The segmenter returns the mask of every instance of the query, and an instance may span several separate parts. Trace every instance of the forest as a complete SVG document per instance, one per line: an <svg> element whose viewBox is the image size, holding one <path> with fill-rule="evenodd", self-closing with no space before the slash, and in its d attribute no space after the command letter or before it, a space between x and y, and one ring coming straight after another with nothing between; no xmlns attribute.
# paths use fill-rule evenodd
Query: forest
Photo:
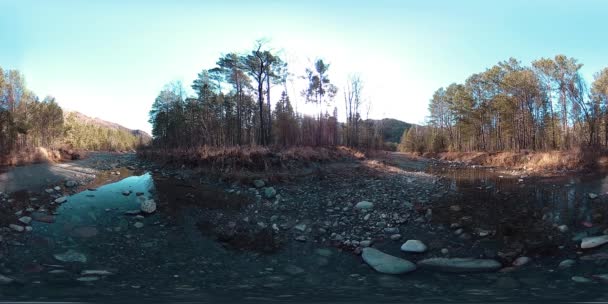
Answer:
<svg viewBox="0 0 608 304"><path fill-rule="evenodd" d="M534 61L528 66L513 58L499 63L485 71L471 75L462 83L454 83L444 88L439 88L433 95L429 104L430 117L426 126L412 128L404 133L398 148L402 151L427 152L462 151L512 151L531 150L535 151L564 150L579 148L599 150L608 147L608 67L594 74L593 82L588 86L580 71L583 65L577 59L558 54L553 58L542 58Z"/></svg>
<svg viewBox="0 0 608 304"><path fill-rule="evenodd" d="M4 71L0 66L0 155L7 159L16 153L21 153L32 151L39 147L54 149L117 150L135 149L141 142L137 137L127 132L120 130L113 130L80 122L69 115L65 117L64 112L53 96L47 96L41 100L36 94L27 88L24 76L18 70L10 70ZM0 164L5 162L0 158Z"/></svg>
<svg viewBox="0 0 608 304"><path fill-rule="evenodd" d="M150 114L155 148L160 149L241 146L329 146L344 145L369 149L383 148L383 129L382 122L362 118L363 112L372 105L364 100L362 79L355 75L351 76L340 94L338 89L330 79L330 64L319 58L305 71L290 71L287 64L277 52L273 52L263 41L258 41L252 51L242 54L231 52L220 57L215 66L201 71L191 85L196 96L188 96L182 83L174 82L165 86L154 102ZM307 85L300 95L317 109L315 115L305 115L296 111L287 92L288 80L295 77L305 80ZM341 123L338 116L338 106L343 106L345 117ZM279 96L271 96L271 88L276 87L283 89ZM273 109L271 102L272 98L278 99Z"/></svg>

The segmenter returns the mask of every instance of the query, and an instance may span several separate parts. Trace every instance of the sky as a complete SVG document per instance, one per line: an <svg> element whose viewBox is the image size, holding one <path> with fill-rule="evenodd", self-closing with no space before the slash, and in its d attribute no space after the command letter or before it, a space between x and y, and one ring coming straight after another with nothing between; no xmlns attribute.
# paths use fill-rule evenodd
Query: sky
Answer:
<svg viewBox="0 0 608 304"><path fill-rule="evenodd" d="M605 22L608 18L608 1L596 0L533 1L529 0L494 1L406 0L342 1L336 0L284 1L261 0L201 1L108 0L104 1L30 0L0 0L0 68L17 69L24 74L29 88L41 97L52 94L62 107L149 132L148 114L151 104L165 84L178 80L188 87L201 70L213 68L220 55L230 52L248 52L257 39L269 39L269 46L286 60L295 76L303 75L308 64L319 57L330 63L329 78L340 89L335 101L341 112L343 107L343 87L349 75L358 74L364 81L364 96L371 104L369 118L394 118L413 123L423 123L428 114L428 103L434 91L455 82L464 82L469 75L481 71L513 56L528 65L534 59L562 54L576 58L584 64L581 73L591 83L594 74L608 65L608 45ZM299 93L304 85L298 77L288 89L290 97L304 113L309 110ZM270 91L274 101L280 95L279 87Z"/></svg>

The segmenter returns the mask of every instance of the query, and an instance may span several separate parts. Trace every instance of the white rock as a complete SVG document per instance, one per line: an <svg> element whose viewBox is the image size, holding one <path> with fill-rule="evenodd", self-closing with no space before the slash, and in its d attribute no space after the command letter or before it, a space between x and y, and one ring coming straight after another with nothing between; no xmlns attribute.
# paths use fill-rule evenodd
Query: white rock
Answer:
<svg viewBox="0 0 608 304"><path fill-rule="evenodd" d="M144 227L144 224L141 222L136 222L135 224L134 222L134 227L139 229L140 228Z"/></svg>
<svg viewBox="0 0 608 304"><path fill-rule="evenodd" d="M409 261L390 255L384 253L376 249L367 247L362 249L362 257L364 261L374 269L379 272L389 274L401 274L413 271L416 269L416 265Z"/></svg>
<svg viewBox="0 0 608 304"><path fill-rule="evenodd" d="M60 191L61 189L61 187L57 186L55 186L54 189L56 191Z"/></svg>
<svg viewBox="0 0 608 304"><path fill-rule="evenodd" d="M15 280L11 278L3 275L1 273L0 275L0 284L4 284L2 285L13 283L14 281Z"/></svg>
<svg viewBox="0 0 608 304"><path fill-rule="evenodd" d="M405 252L410 252L421 253L426 251L427 250L427 246L422 242L418 240L408 240L401 246L401 250Z"/></svg>
<svg viewBox="0 0 608 304"><path fill-rule="evenodd" d="M597 194L593 193L589 193L588 196L590 199L595 199L599 196Z"/></svg>
<svg viewBox="0 0 608 304"><path fill-rule="evenodd" d="M560 232L564 233L568 231L568 226L566 225L561 225L557 227Z"/></svg>
<svg viewBox="0 0 608 304"><path fill-rule="evenodd" d="M23 232L25 228L23 226L15 224L10 224L9 227L13 230L19 232Z"/></svg>
<svg viewBox="0 0 608 304"><path fill-rule="evenodd" d="M520 256L522 257L518 257L515 261L512 262L513 266L522 266L528 263L532 260L531 258L524 256Z"/></svg>
<svg viewBox="0 0 608 304"><path fill-rule="evenodd" d="M56 201L53 202L60 204L61 204L67 201L67 197L65 196L61 197L60 197L54 200Z"/></svg>
<svg viewBox="0 0 608 304"><path fill-rule="evenodd" d="M589 279L584 277L578 276L575 276L571 277L571 280L578 283L588 283L593 281Z"/></svg>
<svg viewBox="0 0 608 304"><path fill-rule="evenodd" d="M149 213L148 214L152 213L156 211L156 204L154 200L152 199L148 199L144 201L143 201L140 206L140 210L145 213Z"/></svg>
<svg viewBox="0 0 608 304"><path fill-rule="evenodd" d="M361 201L356 204L354 208L360 210L366 210L371 209L375 206L374 205L372 202L366 201Z"/></svg>
<svg viewBox="0 0 608 304"><path fill-rule="evenodd" d="M28 216L24 216L18 219L21 223L28 225L26 224L29 224L32 220L32 218Z"/></svg>
<svg viewBox="0 0 608 304"><path fill-rule="evenodd" d="M371 246L372 242L371 240L364 240L360 242L360 246L363 247L367 247Z"/></svg>
<svg viewBox="0 0 608 304"><path fill-rule="evenodd" d="M581 247L582 249L586 249L598 247L607 243L608 243L608 235L601 235L603 236L586 237L582 239L580 248Z"/></svg>

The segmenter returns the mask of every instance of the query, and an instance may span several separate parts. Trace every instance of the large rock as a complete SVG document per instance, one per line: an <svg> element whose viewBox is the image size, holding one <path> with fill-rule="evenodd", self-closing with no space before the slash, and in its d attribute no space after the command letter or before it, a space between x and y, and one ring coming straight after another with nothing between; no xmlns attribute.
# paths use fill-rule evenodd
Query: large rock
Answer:
<svg viewBox="0 0 608 304"><path fill-rule="evenodd" d="M422 242L418 240L408 240L401 246L401 250L405 252L410 252L421 253L426 251L427 250L427 246Z"/></svg>
<svg viewBox="0 0 608 304"><path fill-rule="evenodd" d="M361 201L356 204L354 208L357 209L362 210L366 210L371 209L375 206L374 205L372 202L366 201Z"/></svg>
<svg viewBox="0 0 608 304"><path fill-rule="evenodd" d="M379 272L389 274L401 274L413 271L416 269L416 265L410 261L386 254L376 249L367 247L362 249L362 257L364 261L374 269Z"/></svg>
<svg viewBox="0 0 608 304"><path fill-rule="evenodd" d="M149 214L155 212L157 207L155 201L152 199L147 199L143 201L142 201L140 206L140 210L145 213Z"/></svg>
<svg viewBox="0 0 608 304"><path fill-rule="evenodd" d="M418 267L437 270L445 272L486 272L495 271L501 268L502 266L499 262L491 259L458 258L430 258L418 262Z"/></svg>
<svg viewBox="0 0 608 304"><path fill-rule="evenodd" d="M607 243L608 243L608 235L601 235L603 236L586 237L582 239L581 246L582 249L586 249L598 247Z"/></svg>

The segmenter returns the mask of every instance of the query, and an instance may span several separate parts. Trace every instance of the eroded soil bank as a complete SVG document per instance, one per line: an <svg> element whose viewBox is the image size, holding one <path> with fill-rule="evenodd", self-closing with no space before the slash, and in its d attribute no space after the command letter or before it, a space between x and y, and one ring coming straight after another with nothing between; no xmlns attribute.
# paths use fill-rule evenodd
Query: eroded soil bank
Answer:
<svg viewBox="0 0 608 304"><path fill-rule="evenodd" d="M224 179L195 170L165 167L136 159L132 154L122 158L102 157L90 167L96 171L95 185L84 181L68 188L66 181L49 185L42 191L19 192L3 198L4 212L1 273L4 284L0 288L3 298L17 300L83 300L149 298L172 300L389 301L441 301L446 299L465 301L502 301L543 300L599 301L608 299L604 274L608 273L608 245L585 249L580 248L582 237L603 235L607 227L608 184L603 176L546 178L504 175L488 169L452 167L448 164L412 159L396 154L382 160L347 160L312 164L290 176L266 178L261 174L252 179ZM432 258L471 258L497 261L500 268L480 273L445 273L442 269L421 267L405 274L389 275L374 270L359 256L365 248L374 248L397 258L415 263ZM400 249L407 240L418 240L427 247L419 253L405 252ZM157 211L150 215L139 212L142 199L154 199ZM14 225L25 227L23 232L16 231Z"/></svg>

